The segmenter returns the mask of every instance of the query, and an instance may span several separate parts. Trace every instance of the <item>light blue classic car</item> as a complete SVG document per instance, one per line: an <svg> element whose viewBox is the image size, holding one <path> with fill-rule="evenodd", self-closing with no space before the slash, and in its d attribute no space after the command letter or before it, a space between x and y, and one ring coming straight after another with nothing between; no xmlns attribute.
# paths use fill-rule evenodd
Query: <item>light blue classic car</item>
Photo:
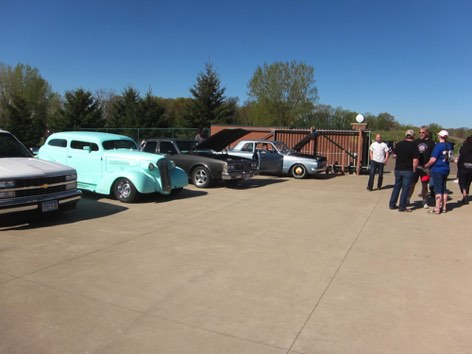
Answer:
<svg viewBox="0 0 472 354"><path fill-rule="evenodd" d="M153 193L157 192L166 195L179 192L188 184L188 175L170 160L163 156L139 151L134 140L126 136L96 132L61 132L50 135L43 146L39 150L37 158L57 162L73 167L77 170L78 188L106 195L113 195L122 202L133 202L142 194Z"/></svg>

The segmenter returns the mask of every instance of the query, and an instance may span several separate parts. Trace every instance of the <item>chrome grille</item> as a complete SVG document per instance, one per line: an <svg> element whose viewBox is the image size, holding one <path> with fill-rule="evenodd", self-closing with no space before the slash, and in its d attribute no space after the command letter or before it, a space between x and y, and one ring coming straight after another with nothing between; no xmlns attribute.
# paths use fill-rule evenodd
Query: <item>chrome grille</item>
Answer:
<svg viewBox="0 0 472 354"><path fill-rule="evenodd" d="M57 177L37 178L31 178L21 179L15 180L15 187L11 189L15 191L15 196L18 197L37 196L50 194L65 191L66 189L66 184L71 182L66 182L66 176L55 176Z"/></svg>
<svg viewBox="0 0 472 354"><path fill-rule="evenodd" d="M162 191L166 193L170 193L172 188L168 160L165 158L161 158L157 163L158 168L159 168L162 186Z"/></svg>
<svg viewBox="0 0 472 354"><path fill-rule="evenodd" d="M234 166L234 169L231 170L238 171L248 171L252 170L252 161L241 161L243 162L231 163L231 166Z"/></svg>

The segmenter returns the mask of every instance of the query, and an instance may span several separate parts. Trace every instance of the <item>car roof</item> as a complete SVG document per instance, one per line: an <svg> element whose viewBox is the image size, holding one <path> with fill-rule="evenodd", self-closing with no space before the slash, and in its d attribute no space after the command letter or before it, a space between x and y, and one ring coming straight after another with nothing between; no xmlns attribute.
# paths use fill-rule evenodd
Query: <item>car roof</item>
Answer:
<svg viewBox="0 0 472 354"><path fill-rule="evenodd" d="M176 141L176 142L180 141L184 141L197 142L193 139L189 138L188 139L182 138L167 138L164 137L160 138L154 138L144 139L143 141L149 142L156 141Z"/></svg>
<svg viewBox="0 0 472 354"><path fill-rule="evenodd" d="M282 141L265 140L242 140L237 144L246 143L282 143Z"/></svg>
<svg viewBox="0 0 472 354"><path fill-rule="evenodd" d="M64 132L60 132L54 133L48 137L48 139L55 138L66 138L81 139L85 139L97 141L102 141L122 139L134 141L133 139L127 136L115 134L101 132L85 131L68 131Z"/></svg>

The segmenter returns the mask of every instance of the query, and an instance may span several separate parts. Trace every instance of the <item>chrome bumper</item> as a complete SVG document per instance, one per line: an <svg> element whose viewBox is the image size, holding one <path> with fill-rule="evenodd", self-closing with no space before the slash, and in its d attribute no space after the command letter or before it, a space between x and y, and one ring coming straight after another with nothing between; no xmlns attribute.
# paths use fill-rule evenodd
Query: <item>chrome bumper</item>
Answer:
<svg viewBox="0 0 472 354"><path fill-rule="evenodd" d="M225 180L245 179L248 179L253 177L259 174L259 171L235 171L237 172L223 173L222 174L222 179Z"/></svg>
<svg viewBox="0 0 472 354"><path fill-rule="evenodd" d="M67 191L46 195L32 196L16 198L11 198L3 200L0 200L0 214L15 213L13 212L31 211L35 210L40 209L41 203L54 200L57 200L59 205L59 210L63 206L70 203L75 203L80 200L82 194L80 190L73 190L71 191Z"/></svg>

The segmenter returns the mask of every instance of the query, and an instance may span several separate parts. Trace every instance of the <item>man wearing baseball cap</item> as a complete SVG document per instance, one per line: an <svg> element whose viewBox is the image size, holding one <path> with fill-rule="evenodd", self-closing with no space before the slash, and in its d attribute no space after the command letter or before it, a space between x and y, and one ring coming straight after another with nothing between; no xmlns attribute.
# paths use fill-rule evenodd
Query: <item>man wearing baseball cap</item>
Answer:
<svg viewBox="0 0 472 354"><path fill-rule="evenodd" d="M414 139L414 131L410 129L405 132L405 139L397 144L394 149L394 154L396 155L395 170L394 169L395 177L395 182L389 203L389 207L391 210L396 209L401 212L411 212L411 209L407 209L407 202L412 181L418 165L419 158L419 154L417 146L413 141ZM396 205L399 197L400 196L399 206Z"/></svg>
<svg viewBox="0 0 472 354"><path fill-rule="evenodd" d="M435 146L431 154L430 160L425 165L426 168L430 168L430 172L433 182L435 193L435 199L436 203L435 207L430 213L436 214L445 213L447 210L446 206L448 195L446 185L447 178L450 172L449 162L452 155L452 146L447 142L448 136L448 132L445 130L441 130L438 134L439 141Z"/></svg>

